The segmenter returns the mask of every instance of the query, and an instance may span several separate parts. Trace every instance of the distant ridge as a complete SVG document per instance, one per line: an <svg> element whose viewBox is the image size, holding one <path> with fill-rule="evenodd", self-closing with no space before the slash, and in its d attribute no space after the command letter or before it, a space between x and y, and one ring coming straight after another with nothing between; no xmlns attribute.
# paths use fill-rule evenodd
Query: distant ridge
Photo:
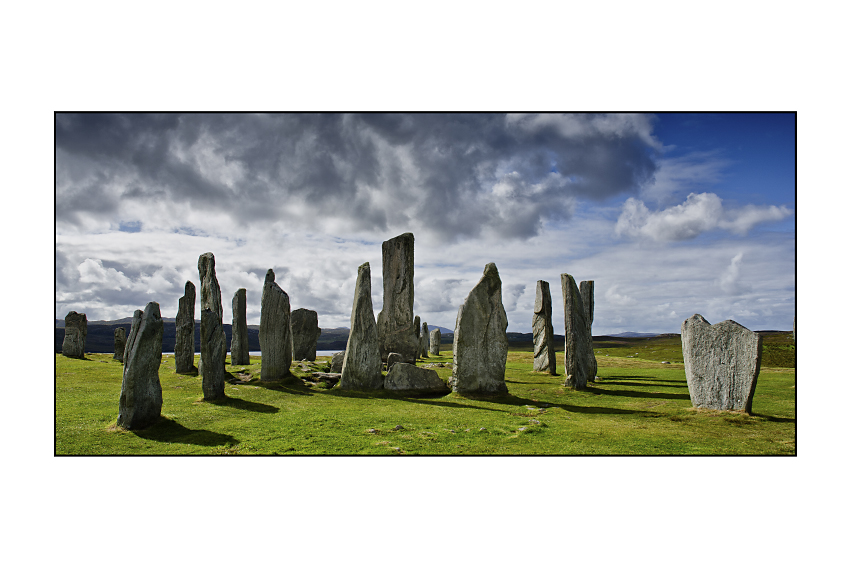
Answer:
<svg viewBox="0 0 850 567"><path fill-rule="evenodd" d="M607 336L614 337L641 338L655 337L659 335L655 333L649 333L627 332L621 332L623 333L605 335Z"/></svg>

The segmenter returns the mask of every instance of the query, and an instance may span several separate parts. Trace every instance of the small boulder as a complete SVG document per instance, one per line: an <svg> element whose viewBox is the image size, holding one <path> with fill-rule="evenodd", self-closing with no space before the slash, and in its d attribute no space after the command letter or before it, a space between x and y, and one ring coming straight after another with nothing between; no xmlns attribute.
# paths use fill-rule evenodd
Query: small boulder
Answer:
<svg viewBox="0 0 850 567"><path fill-rule="evenodd" d="M387 374L384 383L384 388L389 390L433 394L445 394L449 393L450 389L434 370L424 368L420 368L408 363L399 362L394 364Z"/></svg>

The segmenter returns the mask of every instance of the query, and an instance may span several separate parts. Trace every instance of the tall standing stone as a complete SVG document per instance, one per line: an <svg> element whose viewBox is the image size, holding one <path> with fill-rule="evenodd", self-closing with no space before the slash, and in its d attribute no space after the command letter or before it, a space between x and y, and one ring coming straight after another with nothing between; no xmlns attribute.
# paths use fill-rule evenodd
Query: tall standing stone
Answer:
<svg viewBox="0 0 850 567"><path fill-rule="evenodd" d="M431 354L439 356L440 352L441 332L439 328L430 331L430 347L429 351Z"/></svg>
<svg viewBox="0 0 850 567"><path fill-rule="evenodd" d="M275 275L272 269L268 269L265 279L261 302L261 313L259 338L262 357L261 372L261 381L289 380L293 377L290 370L292 359L292 339L290 321L290 303L288 294L275 282Z"/></svg>
<svg viewBox="0 0 850 567"><path fill-rule="evenodd" d="M232 310L231 359L231 365L250 365L249 346L248 339L246 289L241 287L234 295L232 302Z"/></svg>
<svg viewBox="0 0 850 567"><path fill-rule="evenodd" d="M383 305L377 319L377 327L381 357L384 362L390 352L400 353L406 362L415 363L418 352L418 345L415 334L413 309L414 297L413 277L414 273L414 237L412 233L406 233L382 243L383 293Z"/></svg>
<svg viewBox="0 0 850 567"><path fill-rule="evenodd" d="M318 325L318 316L316 311L300 308L291 312L291 325L293 348L293 359L315 361L316 355L317 341L321 334L321 330Z"/></svg>
<svg viewBox="0 0 850 567"><path fill-rule="evenodd" d="M426 322L422 322L422 328L419 339L418 352L418 356L421 358L428 358L429 356L430 338L428 326Z"/></svg>
<svg viewBox="0 0 850 567"><path fill-rule="evenodd" d="M127 429L139 429L149 426L159 419L163 402L161 385L159 379L159 371L162 355L163 324L158 303L150 301L145 308L144 312L140 310L135 311L131 328L126 347L117 425Z"/></svg>
<svg viewBox="0 0 850 567"><path fill-rule="evenodd" d="M587 335L590 342L589 357L587 362L588 370L588 381L595 381L596 373L598 368L593 347L592 328L592 324L594 316L594 280L580 282L579 287L580 293L585 311L585 318L587 326Z"/></svg>
<svg viewBox="0 0 850 567"><path fill-rule="evenodd" d="M351 389L362 390L383 388L382 362L377 328L372 305L370 267L368 261L359 267L350 324L350 331L342 368L341 378L338 387L342 389Z"/></svg>
<svg viewBox="0 0 850 567"><path fill-rule="evenodd" d="M215 271L215 259L213 254L208 252L201 255L198 262L201 295L200 300L200 306L202 314L205 309L210 310L218 316L218 329L220 329L221 337L212 337L208 335L208 340L212 340L223 348L223 354L215 353L215 359L222 361L221 373L226 373L224 362L226 355L227 346L223 323L223 313L220 288ZM204 347L202 343L199 364L199 373L204 374ZM210 323L207 328L212 330L214 326ZM204 337L203 332L201 338L203 344Z"/></svg>
<svg viewBox="0 0 850 567"><path fill-rule="evenodd" d="M586 319L586 312L579 289L573 277L568 274L561 274L562 289L564 304L565 330L565 386L575 389L584 389L590 377L589 361L592 355L592 344Z"/></svg>
<svg viewBox="0 0 850 567"><path fill-rule="evenodd" d="M123 362L126 345L126 332L123 327L114 328L114 352L113 359Z"/></svg>
<svg viewBox="0 0 850 567"><path fill-rule="evenodd" d="M213 311L209 309L202 309L200 329L201 341L201 359L205 361L200 370L202 377L202 387L204 400L214 400L224 397L224 384L227 373L225 368L226 348L226 339L220 317Z"/></svg>
<svg viewBox="0 0 850 567"><path fill-rule="evenodd" d="M417 344L418 346L418 341L421 335L420 334L420 317L421 316L417 315L414 318L414 330L415 336L417 340Z"/></svg>
<svg viewBox="0 0 850 567"><path fill-rule="evenodd" d="M196 295L195 285L190 281L186 281L184 296L179 299L178 310L176 318L175 359L175 371L179 374L197 374L198 370L194 365L195 339L195 322L194 318Z"/></svg>
<svg viewBox="0 0 850 567"><path fill-rule="evenodd" d="M482 278L471 291L459 309L454 334L452 375L448 384L454 392L465 393L494 394L507 393L505 373L508 345L506 331L508 324L506 313L502 304L501 281L495 263L489 263L485 268Z"/></svg>
<svg viewBox="0 0 850 567"><path fill-rule="evenodd" d="M692 405L699 408L752 412L752 403L760 367L762 348L762 337L730 319L711 326L699 313L682 322L681 336L686 377Z"/></svg>
<svg viewBox="0 0 850 567"><path fill-rule="evenodd" d="M72 311L65 316L65 331L62 349L62 354L67 357L83 359L85 355L85 346L87 331L87 319L85 314Z"/></svg>
<svg viewBox="0 0 850 567"><path fill-rule="evenodd" d="M546 372L552 375L556 375L556 367L557 363L555 352L554 331L552 321L552 307L549 283L543 280L538 280L536 288L536 293L532 323L534 350L533 371Z"/></svg>

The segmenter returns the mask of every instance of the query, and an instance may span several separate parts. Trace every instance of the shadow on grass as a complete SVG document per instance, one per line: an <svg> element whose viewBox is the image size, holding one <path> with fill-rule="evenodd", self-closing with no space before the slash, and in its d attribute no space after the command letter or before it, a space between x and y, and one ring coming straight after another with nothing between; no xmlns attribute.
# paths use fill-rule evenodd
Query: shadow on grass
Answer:
<svg viewBox="0 0 850 567"><path fill-rule="evenodd" d="M262 387L269 390L274 390L288 393L296 395L302 395L311 396L315 394L299 379L295 379L298 381L265 381L257 380L244 384L246 385Z"/></svg>
<svg viewBox="0 0 850 567"><path fill-rule="evenodd" d="M585 391L595 394L600 395L623 397L648 398L678 400L690 400L690 395L686 394L651 392L646 392L627 390L608 390L596 388L589 385Z"/></svg>
<svg viewBox="0 0 850 567"><path fill-rule="evenodd" d="M673 380L656 378L651 376L616 375L613 375L609 377L604 376L600 377L600 382L611 383L609 380L626 380L630 379L643 380L650 380L654 382L660 382L673 384L687 387L687 383L686 380ZM623 385L641 385L635 382L629 382Z"/></svg>
<svg viewBox="0 0 850 567"><path fill-rule="evenodd" d="M237 439L230 435L218 433L200 429L196 430L190 429L169 418L162 417L157 423L147 429L132 431L136 436L149 440L168 443L181 443L205 446L218 446L238 443Z"/></svg>
<svg viewBox="0 0 850 567"><path fill-rule="evenodd" d="M518 407L522 407L530 405L544 409L556 407L569 412L591 414L634 415L658 416L657 412L604 407L586 406L578 406L560 403L546 402L537 401L530 399L518 397L510 394L488 397L483 397L464 395L465 398L470 399L486 401Z"/></svg>
<svg viewBox="0 0 850 567"><path fill-rule="evenodd" d="M622 382L605 379L601 379L596 382L599 384L623 386L657 387L662 387L666 388L671 387L687 388L687 383L660 384L645 382Z"/></svg>
<svg viewBox="0 0 850 567"><path fill-rule="evenodd" d="M771 422L780 423L796 423L796 418L785 418L760 414L752 413L751 416L761 418Z"/></svg>
<svg viewBox="0 0 850 567"><path fill-rule="evenodd" d="M261 413L277 413L280 408L266 404L246 400L238 398L228 397L224 397L219 399L205 401L209 403L220 406L225 406L243 410Z"/></svg>
<svg viewBox="0 0 850 567"><path fill-rule="evenodd" d="M449 401L436 399L410 398L403 398L403 400L411 402L429 405L465 409L472 409L499 412L504 411L502 410L478 406L465 404Z"/></svg>

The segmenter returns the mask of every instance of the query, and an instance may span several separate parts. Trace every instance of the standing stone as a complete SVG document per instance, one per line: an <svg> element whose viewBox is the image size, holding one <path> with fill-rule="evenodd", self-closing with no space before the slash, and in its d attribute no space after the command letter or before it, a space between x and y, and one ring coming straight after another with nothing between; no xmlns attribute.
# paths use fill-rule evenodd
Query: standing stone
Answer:
<svg viewBox="0 0 850 567"><path fill-rule="evenodd" d="M762 337L730 319L711 326L699 313L682 322L681 335L686 378L693 407L721 410L742 410L752 414L752 402L760 367L762 348Z"/></svg>
<svg viewBox="0 0 850 567"><path fill-rule="evenodd" d="M188 280L185 285L185 295L179 299L178 312L176 318L175 361L176 374L197 374L198 370L194 365L195 339L195 323L194 319L196 292L194 284Z"/></svg>
<svg viewBox="0 0 850 567"><path fill-rule="evenodd" d="M259 335L260 347L262 356L261 373L261 381L289 380L293 377L290 370L292 359L292 341L290 321L290 304L288 294L275 283L275 275L272 269L268 269L265 279L261 302L261 314Z"/></svg>
<svg viewBox="0 0 850 567"><path fill-rule="evenodd" d="M406 233L382 243L383 293L383 305L377 319L377 327L381 357L384 362L391 351L401 354L406 362L415 363L418 352L418 345L414 328L414 316L413 312L414 294L413 282L414 268L414 237L412 233Z"/></svg>
<svg viewBox="0 0 850 567"><path fill-rule="evenodd" d="M579 289L573 277L568 274L561 274L562 291L564 302L565 332L565 373L566 379L563 385L578 390L585 388L590 376L589 361L592 355L592 344L586 319L586 312Z"/></svg>
<svg viewBox="0 0 850 567"><path fill-rule="evenodd" d="M202 377L202 388L205 400L214 400L224 397L224 382L227 374L225 368L226 346L226 337L223 331L221 319L216 313L209 309L202 309L200 330L201 340L201 359L205 361L200 370Z"/></svg>
<svg viewBox="0 0 850 567"><path fill-rule="evenodd" d="M87 330L87 319L85 314L72 311L65 316L65 333L62 348L62 354L67 357L83 359L84 355Z"/></svg>
<svg viewBox="0 0 850 567"><path fill-rule="evenodd" d="M208 336L208 340L213 340L223 348L223 354L215 353L215 359L222 361L221 373L226 373L224 366L224 361L226 357L227 346L223 323L223 312L221 300L221 292L215 270L215 259L213 254L208 252L201 255L198 262L201 294L200 303L201 311L208 309L218 316L218 326L222 338ZM204 347L202 343L199 364L199 371L202 375L204 371ZM201 340L204 341L202 332ZM213 328L211 322L209 328Z"/></svg>
<svg viewBox="0 0 850 567"><path fill-rule="evenodd" d="M119 327L114 330L114 352L113 359L123 362L124 358L124 353L126 346L126 332L123 327Z"/></svg>
<svg viewBox="0 0 850 567"><path fill-rule="evenodd" d="M250 363L247 320L246 309L247 311L246 288L240 288L234 295L232 302L232 322L231 349L231 366L236 365L249 365Z"/></svg>
<svg viewBox="0 0 850 567"><path fill-rule="evenodd" d="M538 280L536 288L536 294L532 321L534 352L533 371L542 372L547 372L552 375L556 375L556 361L554 335L552 320L552 307L549 283L543 280Z"/></svg>
<svg viewBox="0 0 850 567"><path fill-rule="evenodd" d="M587 326L587 335L590 342L588 365L588 381L595 382L596 374L598 367L593 348L592 329L592 325L594 314L594 280L580 282L579 287L580 293L585 311L585 318Z"/></svg>
<svg viewBox="0 0 850 567"><path fill-rule="evenodd" d="M158 302L149 302L142 313L141 309L135 311L132 324L125 351L122 385L119 401L119 413L117 425L126 429L139 429L147 427L159 419L163 400L159 372L162 356L162 342L164 326L161 317Z"/></svg>
<svg viewBox="0 0 850 567"><path fill-rule="evenodd" d="M440 355L440 350L441 332L438 328L430 331L430 348L429 353L435 355Z"/></svg>
<svg viewBox="0 0 850 567"><path fill-rule="evenodd" d="M382 363L377 327L372 306L371 291L370 264L367 262L359 267L350 324L350 330L342 368L341 377L338 387L342 389L379 389L383 387Z"/></svg>
<svg viewBox="0 0 850 567"><path fill-rule="evenodd" d="M420 316L416 315L414 319L414 328L415 336L417 340L417 344L418 346L418 341L420 337Z"/></svg>
<svg viewBox="0 0 850 567"><path fill-rule="evenodd" d="M330 373L341 373L342 369L342 365L344 360L345 352L344 351L340 352L337 352L332 355Z"/></svg>
<svg viewBox="0 0 850 567"><path fill-rule="evenodd" d="M293 348L293 359L315 361L316 355L317 341L321 334L321 330L318 326L318 317L316 311L301 308L292 311L290 320L291 325Z"/></svg>
<svg viewBox="0 0 850 567"><path fill-rule="evenodd" d="M430 339L428 326L426 322L422 322L422 328L421 333L419 339L419 349L418 354L420 358L429 358Z"/></svg>
<svg viewBox="0 0 850 567"><path fill-rule="evenodd" d="M485 268L482 278L471 291L459 309L454 334L452 375L448 384L454 392L465 393L494 394L508 393L505 381L505 371L508 348L506 330L509 323L502 303L501 282L495 263L489 263Z"/></svg>

